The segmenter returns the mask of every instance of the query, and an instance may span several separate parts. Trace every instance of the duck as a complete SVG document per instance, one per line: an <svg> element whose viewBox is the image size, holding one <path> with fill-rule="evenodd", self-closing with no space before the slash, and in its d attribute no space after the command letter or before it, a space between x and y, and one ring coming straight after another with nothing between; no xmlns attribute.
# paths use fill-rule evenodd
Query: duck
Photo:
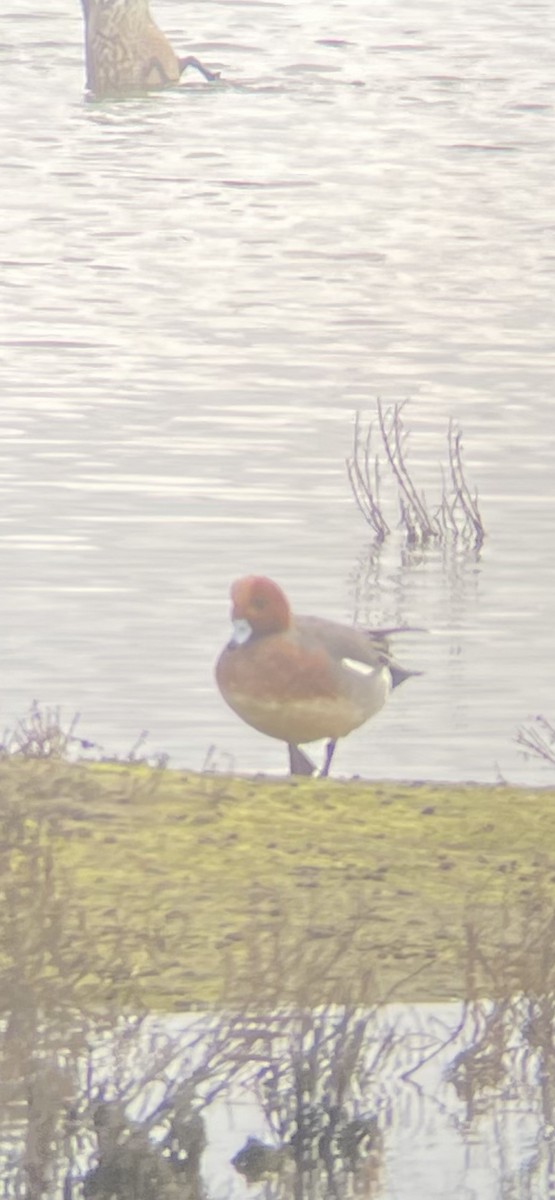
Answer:
<svg viewBox="0 0 555 1200"><path fill-rule="evenodd" d="M300 746L317 740L326 739L325 759L320 775L328 776L337 741L362 725L384 706L392 689L421 672L402 668L393 658L389 645L390 635L409 631L408 627L368 630L316 616L294 615L282 587L266 576L252 575L234 581L231 590L233 636L216 660L215 681L226 704L246 723L266 735L287 743L291 775L312 775L317 768Z"/></svg>
<svg viewBox="0 0 555 1200"><path fill-rule="evenodd" d="M186 68L190 66L200 71L206 79L213 81L219 77L205 67L193 56L179 57L150 14L149 0L82 0L85 28L86 78L87 93L96 100L120 97L175 86Z"/></svg>

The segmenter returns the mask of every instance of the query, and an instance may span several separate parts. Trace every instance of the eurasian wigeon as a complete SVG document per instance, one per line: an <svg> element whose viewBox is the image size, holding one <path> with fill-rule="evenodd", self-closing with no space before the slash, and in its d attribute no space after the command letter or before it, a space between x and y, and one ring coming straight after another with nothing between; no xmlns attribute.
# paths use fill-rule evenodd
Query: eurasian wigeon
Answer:
<svg viewBox="0 0 555 1200"><path fill-rule="evenodd" d="M410 676L420 673L402 668L392 659L387 636L403 630L393 629L369 631L313 616L293 616L286 596L276 583L264 576L249 576L235 582L231 587L233 636L216 663L216 679L224 700L246 722L264 734L288 743L291 774L312 774L316 767L298 745L321 739L328 739L322 776L328 774L337 740L358 727L382 708L391 690Z"/></svg>
<svg viewBox="0 0 555 1200"><path fill-rule="evenodd" d="M192 56L179 59L168 40L151 17L148 0L82 0L85 23L85 44L87 75L87 89L94 98L118 97L176 85L187 65L195 67L210 81L218 78Z"/></svg>

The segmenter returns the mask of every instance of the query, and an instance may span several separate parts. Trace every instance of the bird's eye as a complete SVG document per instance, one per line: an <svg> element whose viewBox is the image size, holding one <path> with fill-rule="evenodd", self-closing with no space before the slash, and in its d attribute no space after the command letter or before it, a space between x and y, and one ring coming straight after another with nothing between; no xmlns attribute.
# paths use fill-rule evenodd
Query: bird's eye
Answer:
<svg viewBox="0 0 555 1200"><path fill-rule="evenodd" d="M257 611L263 610L266 606L266 598L260 595L258 596L254 596L252 600L252 607Z"/></svg>

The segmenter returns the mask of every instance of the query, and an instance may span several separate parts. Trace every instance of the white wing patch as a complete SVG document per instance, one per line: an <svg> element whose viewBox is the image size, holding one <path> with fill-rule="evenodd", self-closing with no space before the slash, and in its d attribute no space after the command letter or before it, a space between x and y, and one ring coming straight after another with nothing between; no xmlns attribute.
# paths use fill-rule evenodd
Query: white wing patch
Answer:
<svg viewBox="0 0 555 1200"><path fill-rule="evenodd" d="M368 678L377 673L376 668L366 663L349 658L341 658L341 665L349 670ZM381 666L378 670L382 670Z"/></svg>

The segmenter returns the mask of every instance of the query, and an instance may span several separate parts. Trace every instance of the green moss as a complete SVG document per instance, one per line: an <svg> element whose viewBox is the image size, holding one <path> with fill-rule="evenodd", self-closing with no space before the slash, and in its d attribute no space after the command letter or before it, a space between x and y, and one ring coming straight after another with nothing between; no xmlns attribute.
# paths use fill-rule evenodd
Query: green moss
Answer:
<svg viewBox="0 0 555 1200"><path fill-rule="evenodd" d="M555 894L555 790L526 790L508 787L342 783L320 780L238 779L106 764L69 766L60 762L8 760L0 763L0 865L10 898L0 917L0 973L42 979L49 989L89 1004L116 1003L176 1008L208 1003L385 999L388 995L412 1000L462 994L472 988L516 987L524 970L522 929L549 920ZM23 925L29 949L17 949Z"/></svg>

